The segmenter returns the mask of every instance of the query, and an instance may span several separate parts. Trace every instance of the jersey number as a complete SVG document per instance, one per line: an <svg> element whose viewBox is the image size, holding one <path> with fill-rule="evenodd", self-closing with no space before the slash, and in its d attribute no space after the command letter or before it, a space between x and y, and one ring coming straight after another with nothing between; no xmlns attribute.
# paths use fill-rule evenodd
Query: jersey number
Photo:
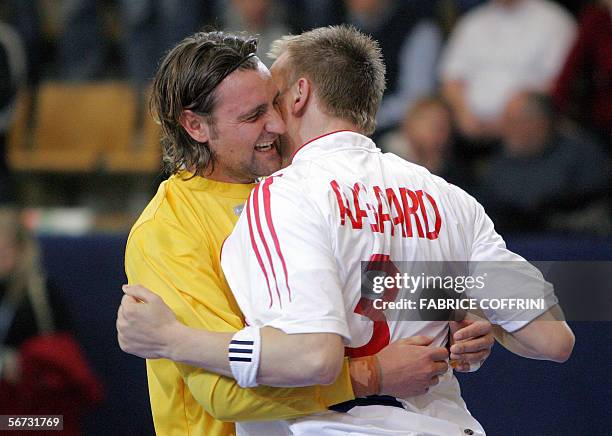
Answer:
<svg viewBox="0 0 612 436"><path fill-rule="evenodd" d="M353 348L347 347L345 351L346 355L353 358L367 356L376 354L390 343L390 332L386 317L383 310L374 308L374 301L368 298L362 296L353 312L366 317L373 321L373 330L371 339L368 343L360 347ZM370 258L366 266L366 271L377 271L385 273L388 276L394 276L400 272L396 265L391 261L389 255L381 254L374 254ZM395 301L399 290L395 287L385 289L382 301L386 302Z"/></svg>

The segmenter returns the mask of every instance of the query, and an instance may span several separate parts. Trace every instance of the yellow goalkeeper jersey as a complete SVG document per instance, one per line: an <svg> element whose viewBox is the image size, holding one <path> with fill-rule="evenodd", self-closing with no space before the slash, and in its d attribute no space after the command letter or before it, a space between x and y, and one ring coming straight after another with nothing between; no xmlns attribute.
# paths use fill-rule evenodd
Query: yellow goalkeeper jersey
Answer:
<svg viewBox="0 0 612 436"><path fill-rule="evenodd" d="M141 284L159 295L170 307L182 323L192 327L222 332L236 331L244 327L243 317L222 273L219 256L223 241L231 232L254 185L221 183L200 177L189 178L191 174L184 172L170 178L161 184L158 191L131 230L126 247L125 266L129 284ZM293 418L326 410L331 405L354 399L346 360L341 376L333 385L298 388L273 388L264 386L250 389L242 389L234 380L186 365L163 359L147 361L147 375L153 419L157 435L235 435L235 426L231 421L276 420Z"/></svg>

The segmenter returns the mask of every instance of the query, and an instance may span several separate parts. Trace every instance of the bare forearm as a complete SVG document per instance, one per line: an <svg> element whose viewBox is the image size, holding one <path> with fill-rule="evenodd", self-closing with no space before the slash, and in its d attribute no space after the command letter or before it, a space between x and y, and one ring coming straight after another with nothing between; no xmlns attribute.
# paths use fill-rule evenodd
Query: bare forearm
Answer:
<svg viewBox="0 0 612 436"><path fill-rule="evenodd" d="M168 359L193 366L198 367L217 374L232 377L231 369L229 363L227 352L230 341L234 333L229 332L227 333L213 332L191 328L177 322L172 327L167 333L167 350L165 354Z"/></svg>
<svg viewBox="0 0 612 436"><path fill-rule="evenodd" d="M539 354L534 350L525 346L518 341L512 334L507 332L502 328L498 325L494 325L493 330L496 340L505 348L509 351L515 354L526 358L537 359L539 358Z"/></svg>
<svg viewBox="0 0 612 436"><path fill-rule="evenodd" d="M563 362L567 360L571 354L575 340L573 333L565 321L559 321L561 313L559 306L555 306L528 324L523 328L513 333L509 333L496 326L494 329L496 338L504 347L516 354L529 358L543 360L550 360L558 362Z"/></svg>
<svg viewBox="0 0 612 436"><path fill-rule="evenodd" d="M297 334L287 334L275 328L266 327L261 330L262 343L261 350L261 361L257 379L260 384L271 386L282 386L289 387L306 386L316 384L332 384L340 372L343 362L344 348L339 335L327 333Z"/></svg>
<svg viewBox="0 0 612 436"><path fill-rule="evenodd" d="M270 327L263 327L261 331L261 351L259 371L257 379L259 384L280 387L293 387L332 383L340 372L343 361L343 349L339 335L322 333L312 334L298 334L290 335ZM234 333L219 333L189 328L177 322L168 333L167 343L168 351L165 353L169 359L207 370L224 376L233 377L227 355L228 345Z"/></svg>

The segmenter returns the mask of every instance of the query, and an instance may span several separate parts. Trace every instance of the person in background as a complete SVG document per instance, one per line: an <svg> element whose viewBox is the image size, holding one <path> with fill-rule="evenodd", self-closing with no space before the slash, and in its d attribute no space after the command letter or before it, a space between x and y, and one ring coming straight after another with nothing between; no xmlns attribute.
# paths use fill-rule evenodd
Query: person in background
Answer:
<svg viewBox="0 0 612 436"><path fill-rule="evenodd" d="M85 409L101 401L103 394L102 386L87 364L78 345L71 334L67 333L70 324L59 292L54 286L48 286L41 268L37 243L22 224L17 210L5 207L0 209L0 414L23 415L64 415L62 435L80 435L79 417Z"/></svg>
<svg viewBox="0 0 612 436"><path fill-rule="evenodd" d="M377 117L377 135L399 125L407 109L419 98L433 93L437 83L437 63L442 44L442 32L432 18L431 4L427 2L396 2L389 0L345 0L346 10L346 22L379 41L387 71L386 83L387 87Z"/></svg>
<svg viewBox="0 0 612 436"><path fill-rule="evenodd" d="M455 158L453 151L454 140L453 136L452 115L449 107L443 99L433 96L418 99L407 112L401 127L386 135L381 140L382 148L386 151L391 152L409 161L423 166L434 174L442 177L448 181L464 188L469 184L469 172L467 166Z"/></svg>
<svg viewBox="0 0 612 436"><path fill-rule="evenodd" d="M45 42L43 36L41 3L37 0L5 0L0 3L0 21L3 21L10 25L20 37L25 53L27 70L26 74L29 85L35 86L39 81L44 65L44 51L43 47Z"/></svg>
<svg viewBox="0 0 612 436"><path fill-rule="evenodd" d="M116 0L121 35L120 40L121 61L127 76L136 86L143 88L154 75L158 60L163 56L164 51L170 48L173 44L202 27L207 19L206 12L212 8L205 8L207 2L200 0L141 0L137 1ZM109 5L93 0L69 0L62 3L60 14L62 25L58 43L59 65L59 78L63 80L76 81L98 80L117 73L109 70L109 29L104 26L103 20L104 8Z"/></svg>
<svg viewBox="0 0 612 436"><path fill-rule="evenodd" d="M608 151L612 151L612 0L602 0L586 7L581 14L578 26L578 37L571 50L554 88L553 97L558 108L563 114L575 118L600 137L607 145Z"/></svg>
<svg viewBox="0 0 612 436"><path fill-rule="evenodd" d="M250 34L254 34L258 35L258 39L259 57L268 68L272 63L265 55L272 42L284 35L289 33L289 26L286 24L284 6L276 0L232 0L228 5L225 11L226 19L226 24L224 28L235 31L240 30L245 31Z"/></svg>
<svg viewBox="0 0 612 436"><path fill-rule="evenodd" d="M550 98L537 92L520 92L511 98L505 109L502 121L502 151L493 160L482 180L481 199L486 208L490 210L497 227L533 231L548 226L554 214L569 210L585 213L590 212L590 207L607 192L609 179L605 156L599 145L593 142L588 136L563 132L557 126ZM579 224L577 217L574 222L567 225Z"/></svg>
<svg viewBox="0 0 612 436"><path fill-rule="evenodd" d="M453 109L460 133L471 141L478 140L487 141L500 135L500 118L510 96L523 89L536 89L547 93L555 80L575 36L575 22L566 10L548 0L491 0L485 4L472 10L462 17L452 34L442 56L440 67L443 94Z"/></svg>
<svg viewBox="0 0 612 436"><path fill-rule="evenodd" d="M60 80L81 81L101 79L105 73L108 45L107 36L104 31L100 16L99 6L95 0L84 0L74 1L70 0L60 3L60 14L61 30L59 35L57 48L58 66L58 73Z"/></svg>
<svg viewBox="0 0 612 436"><path fill-rule="evenodd" d="M8 134L13 122L18 92L25 84L26 78L26 56L21 39L15 30L7 24L0 22L0 78L0 132L0 204L12 201L11 184L7 159L7 148Z"/></svg>
<svg viewBox="0 0 612 436"><path fill-rule="evenodd" d="M210 18L209 14L214 2L201 0L119 0L120 15L124 28L124 35L122 43L124 58L130 79L138 84L147 83L153 79L159 61L166 51L183 38L203 27Z"/></svg>
<svg viewBox="0 0 612 436"><path fill-rule="evenodd" d="M293 33L298 33L318 27L340 24L343 20L344 10L344 0L284 0L285 6L290 6L293 13L288 16L288 21Z"/></svg>

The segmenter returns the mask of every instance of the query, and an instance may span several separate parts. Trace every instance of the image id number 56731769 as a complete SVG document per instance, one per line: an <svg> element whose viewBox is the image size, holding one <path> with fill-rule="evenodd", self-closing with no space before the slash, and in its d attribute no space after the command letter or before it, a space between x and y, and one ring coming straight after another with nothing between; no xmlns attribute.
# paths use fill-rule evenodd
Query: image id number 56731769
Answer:
<svg viewBox="0 0 612 436"><path fill-rule="evenodd" d="M63 415L0 415L0 431L21 430L56 430L60 431L63 430Z"/></svg>

